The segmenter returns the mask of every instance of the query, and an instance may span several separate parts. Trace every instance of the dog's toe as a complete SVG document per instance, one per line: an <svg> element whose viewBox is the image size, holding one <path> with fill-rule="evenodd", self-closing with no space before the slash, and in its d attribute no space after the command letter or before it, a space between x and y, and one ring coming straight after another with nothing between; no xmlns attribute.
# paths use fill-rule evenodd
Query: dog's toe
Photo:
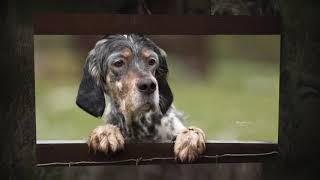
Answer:
<svg viewBox="0 0 320 180"><path fill-rule="evenodd" d="M116 152L122 150L124 147L124 139L118 127L108 124L106 125L98 126L98 127L94 129L89 137L88 144L90 150L95 151L93 152L100 151L106 153Z"/></svg>
<svg viewBox="0 0 320 180"><path fill-rule="evenodd" d="M205 151L205 136L204 132L200 129L195 127L189 127L184 130L177 135L174 147L174 152L177 159L182 162L187 162L189 163L195 161L199 156L201 154Z"/></svg>

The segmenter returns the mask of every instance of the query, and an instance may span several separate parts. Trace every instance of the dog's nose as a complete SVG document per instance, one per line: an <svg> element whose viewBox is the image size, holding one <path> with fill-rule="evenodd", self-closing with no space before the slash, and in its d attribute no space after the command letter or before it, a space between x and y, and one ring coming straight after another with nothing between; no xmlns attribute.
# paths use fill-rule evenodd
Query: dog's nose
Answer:
<svg viewBox="0 0 320 180"><path fill-rule="evenodd" d="M143 79L139 81L138 80L137 87L138 89L141 93L148 94L148 95L153 93L156 89L156 83L151 79Z"/></svg>

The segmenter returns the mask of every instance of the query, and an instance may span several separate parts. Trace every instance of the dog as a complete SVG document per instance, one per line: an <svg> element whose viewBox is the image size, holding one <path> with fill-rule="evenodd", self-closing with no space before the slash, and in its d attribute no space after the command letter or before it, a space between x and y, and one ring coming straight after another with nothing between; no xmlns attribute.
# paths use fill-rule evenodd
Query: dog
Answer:
<svg viewBox="0 0 320 180"><path fill-rule="evenodd" d="M205 144L206 140L204 132L200 128L194 127L185 127L183 124L184 118L182 113L178 112L172 104L173 100L173 95L167 80L168 69L165 51L144 35L134 34L126 35L109 35L98 41L88 55L83 70L83 76L79 88L76 100L76 104L86 112L96 117L105 117L107 124L96 127L89 136L88 143L89 148L95 152L100 151L107 154L117 152L123 150L125 142L171 142L175 140L174 148L174 152L176 159L182 162L194 162L205 150Z"/></svg>

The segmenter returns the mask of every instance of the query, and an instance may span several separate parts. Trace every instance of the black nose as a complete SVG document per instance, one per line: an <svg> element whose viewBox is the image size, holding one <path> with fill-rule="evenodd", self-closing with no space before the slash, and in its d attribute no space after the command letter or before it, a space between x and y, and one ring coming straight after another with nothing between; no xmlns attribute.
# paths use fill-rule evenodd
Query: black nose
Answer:
<svg viewBox="0 0 320 180"><path fill-rule="evenodd" d="M156 85L154 81L151 79L142 79L138 81L137 86L138 89L141 93L148 94L148 95L153 93L156 89Z"/></svg>

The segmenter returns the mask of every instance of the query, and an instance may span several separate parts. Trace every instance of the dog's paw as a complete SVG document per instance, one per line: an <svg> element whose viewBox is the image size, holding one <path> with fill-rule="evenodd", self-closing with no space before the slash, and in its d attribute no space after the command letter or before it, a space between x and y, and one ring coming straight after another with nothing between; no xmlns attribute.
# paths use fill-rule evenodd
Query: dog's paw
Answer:
<svg viewBox="0 0 320 180"><path fill-rule="evenodd" d="M190 127L183 130L177 135L174 147L174 152L175 156L178 160L182 162L186 162L190 163L196 160L199 156L201 154L205 151L205 141L206 141L204 132L199 128L194 127Z"/></svg>
<svg viewBox="0 0 320 180"><path fill-rule="evenodd" d="M105 125L102 125L95 128L90 135L88 140L88 144L90 151L97 152L95 151L100 151L105 153L106 154L116 152L122 150L124 147L124 138L121 133L119 128L113 125L109 124Z"/></svg>

